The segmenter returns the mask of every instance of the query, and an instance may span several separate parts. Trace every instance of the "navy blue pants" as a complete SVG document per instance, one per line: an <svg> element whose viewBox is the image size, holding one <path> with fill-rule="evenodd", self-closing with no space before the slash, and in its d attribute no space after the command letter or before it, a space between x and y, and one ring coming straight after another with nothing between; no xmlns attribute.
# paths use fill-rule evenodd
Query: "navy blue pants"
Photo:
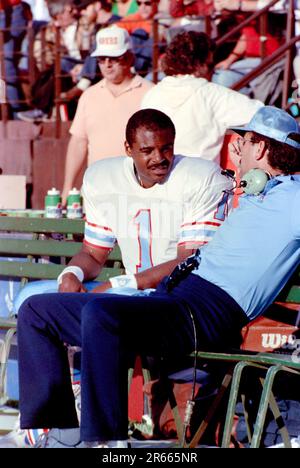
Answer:
<svg viewBox="0 0 300 468"><path fill-rule="evenodd" d="M246 316L234 300L219 288L192 274L175 288L171 294L167 294L162 283L154 294L145 297L104 294L70 293L36 295L26 300L20 309L18 317L18 334L21 428L69 428L78 426L71 385L69 368L65 343L82 347L81 376L81 440L85 441L126 439L128 427L127 404L127 380L128 358L133 354L168 356L175 362L194 350L194 336L191 318L185 305L190 304L196 323L199 349L211 349L216 350L238 346L240 342L240 330L247 321Z"/></svg>

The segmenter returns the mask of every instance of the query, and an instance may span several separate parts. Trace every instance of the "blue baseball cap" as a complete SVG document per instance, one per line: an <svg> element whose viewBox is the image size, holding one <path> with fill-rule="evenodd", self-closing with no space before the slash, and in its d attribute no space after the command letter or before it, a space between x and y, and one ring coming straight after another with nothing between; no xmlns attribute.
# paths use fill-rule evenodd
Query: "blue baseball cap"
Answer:
<svg viewBox="0 0 300 468"><path fill-rule="evenodd" d="M300 142L297 142L288 136L294 133L300 134L300 129L296 120L286 112L281 109L271 106L263 106L254 115L249 123L241 127L231 127L230 129L238 133L250 132L254 132L291 146L300 150Z"/></svg>

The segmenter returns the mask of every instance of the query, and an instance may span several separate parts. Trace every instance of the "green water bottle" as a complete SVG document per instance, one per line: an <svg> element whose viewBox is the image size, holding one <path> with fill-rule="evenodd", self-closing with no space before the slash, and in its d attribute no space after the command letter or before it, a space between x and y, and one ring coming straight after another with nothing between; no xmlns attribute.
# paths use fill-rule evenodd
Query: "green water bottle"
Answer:
<svg viewBox="0 0 300 468"><path fill-rule="evenodd" d="M61 218L62 216L62 201L60 191L53 187L50 191L49 189L45 198L45 217L50 218Z"/></svg>
<svg viewBox="0 0 300 468"><path fill-rule="evenodd" d="M80 192L78 189L74 188L69 192L67 199L67 218L78 219L78 218L82 218L83 214L82 205L82 201L81 197Z"/></svg>

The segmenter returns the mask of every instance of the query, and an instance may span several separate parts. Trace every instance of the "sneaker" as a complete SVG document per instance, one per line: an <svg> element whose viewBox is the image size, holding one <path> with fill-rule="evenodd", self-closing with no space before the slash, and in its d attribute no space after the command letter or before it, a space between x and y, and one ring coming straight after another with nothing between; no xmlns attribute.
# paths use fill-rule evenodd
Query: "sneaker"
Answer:
<svg viewBox="0 0 300 468"><path fill-rule="evenodd" d="M88 448L88 444L80 441L80 432L79 428L65 429L58 429L54 428L56 429L51 429L48 433L42 434L37 442L33 448Z"/></svg>
<svg viewBox="0 0 300 468"><path fill-rule="evenodd" d="M34 122L43 121L47 119L48 117L46 113L39 109L32 109L34 110L30 110L21 112L17 112L16 115L19 120L30 122Z"/></svg>
<svg viewBox="0 0 300 468"><path fill-rule="evenodd" d="M48 429L20 429L20 419L18 418L12 431L0 437L0 448L32 448L36 443L39 439L41 435L48 432Z"/></svg>

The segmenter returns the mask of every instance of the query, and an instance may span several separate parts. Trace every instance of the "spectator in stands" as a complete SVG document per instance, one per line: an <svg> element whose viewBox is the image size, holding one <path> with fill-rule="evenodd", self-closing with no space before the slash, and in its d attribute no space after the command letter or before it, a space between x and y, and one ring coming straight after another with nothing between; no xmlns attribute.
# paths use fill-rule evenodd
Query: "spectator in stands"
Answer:
<svg viewBox="0 0 300 468"><path fill-rule="evenodd" d="M89 20L90 25L93 19L93 26L94 30L92 35L91 48L90 53L94 51L96 47L94 36L99 29L112 24L120 20L120 17L112 13L112 5L110 0L99 0L95 1L89 1L88 5L85 7L86 2L82 1L76 5L80 11L80 15L84 17L87 16ZM82 92L86 90L91 84L95 84L99 80L100 72L97 57L89 55L85 59L83 65L77 65L71 72L73 80L77 84L69 90L61 94L61 98L67 102L73 99L81 96Z"/></svg>
<svg viewBox="0 0 300 468"><path fill-rule="evenodd" d="M98 31L100 27L106 27L111 24L121 19L119 15L114 14L112 11L112 4L111 0L89 0L87 5L87 1L82 1L78 4L77 8L78 8L82 17L86 16L91 17L93 22L95 25L96 31Z"/></svg>
<svg viewBox="0 0 300 468"><path fill-rule="evenodd" d="M207 25L204 17L213 15L214 7L213 0L170 0L170 13L175 20L173 22L167 34L168 43L179 33L184 31L193 30L200 32L206 32L206 27ZM210 25L214 24L210 20Z"/></svg>
<svg viewBox="0 0 300 468"><path fill-rule="evenodd" d="M211 15L214 10L214 4L213 0L170 0L170 14L175 18L186 16L198 16Z"/></svg>
<svg viewBox="0 0 300 468"><path fill-rule="evenodd" d="M39 32L39 30L47 25L51 19L46 1L47 0L26 0L22 3L27 4L29 9L30 9L30 13L29 17L32 17L32 19L28 26L32 27L34 36ZM29 37L28 33L22 42L22 46L21 51L22 57L19 63L19 67L22 72L28 75L30 59L29 56ZM28 100L30 102L30 93L29 93Z"/></svg>
<svg viewBox="0 0 300 468"><path fill-rule="evenodd" d="M158 0L137 0L138 10L135 14L128 15L119 22L118 26L126 29L131 36L133 47L133 51L135 55L135 68L137 72L143 76L149 72L152 67L153 43L152 33L153 29L153 18L158 11Z"/></svg>
<svg viewBox="0 0 300 468"><path fill-rule="evenodd" d="M153 16L157 13L158 0L137 0L138 9L136 13L127 16L121 20L119 26L125 28L130 34L134 33L138 29L142 29L149 34L151 34L152 28L152 21Z"/></svg>
<svg viewBox="0 0 300 468"><path fill-rule="evenodd" d="M102 160L92 165L86 172L83 188L87 219L85 239L81 253L75 256L69 265L59 277L60 291L65 293L86 291L87 283L82 284L83 274L85 280L92 279L104 264L110 251L117 241L121 250L127 276L115 277L91 292L102 292L113 286L112 292L137 294L136 288L143 290L154 287L161 278L170 272L180 259L185 258L199 246L208 243L225 218L228 210L227 203L232 185L231 181L222 175L219 167L212 162L173 155L175 131L174 125L166 115L157 110L147 109L135 113L127 123L125 149L129 157ZM0 447L10 444L17 444L21 437L14 433L0 440ZM24 289L36 292L36 285L39 289L46 282L35 282ZM56 377L51 384L55 384Z"/></svg>
<svg viewBox="0 0 300 468"><path fill-rule="evenodd" d="M29 4L31 9L33 18L32 25L35 35L39 32L40 28L46 26L51 19L48 8L47 1L45 0L24 0L25 2Z"/></svg>
<svg viewBox="0 0 300 468"><path fill-rule="evenodd" d="M216 64L212 80L213 82L227 87L231 87L244 76L260 64L262 59L261 56L261 43L259 34L255 23L243 28L242 33L235 47L226 58ZM280 44L277 38L268 33L266 35L265 48L266 46L265 55L267 58L279 48ZM251 82L248 86L239 91L249 95L252 93Z"/></svg>
<svg viewBox="0 0 300 468"><path fill-rule="evenodd" d="M4 41L3 49L4 65L4 70L0 71L1 79L6 83L6 99L9 105L10 116L16 118L18 112L25 107L24 102L24 97L18 75L18 66L20 59L20 51L22 46L22 42L26 34L26 29L29 21L27 4L26 4L20 0L0 0L0 29L4 31L3 39Z"/></svg>
<svg viewBox="0 0 300 468"><path fill-rule="evenodd" d="M56 1L49 4L49 10L52 20L46 27L44 41L42 37L42 32L38 33L35 40L34 47L34 55L40 74L32 90L32 102L34 109L17 113L18 118L25 121L37 121L47 119L52 112L54 101L54 69L56 45L56 39L57 27L60 27L61 65L61 71L64 76L62 80L62 90L72 87L72 81L70 73L74 66L82 62L80 37L78 33L79 26L77 16L77 10L73 4L73 0L65 0L60 2ZM46 68L43 70L44 64Z"/></svg>
<svg viewBox="0 0 300 468"><path fill-rule="evenodd" d="M142 108L156 108L166 113L174 122L176 128L175 153L184 154L190 156L202 157L220 162L220 154L226 130L229 126L246 123L262 104L228 88L210 82L213 67L212 42L206 34L193 31L177 34L168 46L164 58L164 70L167 76L151 90L146 94L142 102Z"/></svg>
<svg viewBox="0 0 300 468"><path fill-rule="evenodd" d="M300 172L300 131L296 120L278 108L262 107L247 126L235 130L242 135L238 150L242 175L250 169L258 168L270 178L259 195L249 194L244 196L240 205L217 232L211 242L190 260L194 270L188 274L180 268L158 285L157 290L148 296L96 295L93 299L87 294L63 294L33 296L21 308L18 319L18 342L19 350L21 427L53 427L39 446L47 448L79 445L83 441L102 447L126 447L128 436L127 394L128 390L127 370L128 358L132 353L155 355L177 362L195 349L195 338L197 349L219 351L238 346L241 340L240 332L243 326L262 314L272 302L300 263L300 175L294 172ZM65 342L82 347L82 387L81 434L79 432L65 349ZM93 200L98 201L92 169L87 175L85 188L90 183ZM132 277L125 275L124 283L132 281ZM52 366L45 366L45 355ZM93 202L90 213L96 214ZM140 275L134 276L140 286Z"/></svg>
<svg viewBox="0 0 300 468"><path fill-rule="evenodd" d="M135 14L138 9L138 6L136 0L113 0L113 4L112 8L113 14L117 15L121 17L125 17L131 14Z"/></svg>
<svg viewBox="0 0 300 468"><path fill-rule="evenodd" d="M215 8L218 10L225 9L230 10L249 11L253 11L258 10L268 5L272 0L214 0L215 4ZM296 80L296 86L298 89L298 96L296 97L296 101L299 101L300 91L300 41L296 43L297 54L294 60L294 73ZM294 0L295 16L295 36L300 34L300 0ZM277 12L287 11L289 7L289 0L279 0L272 8L271 6L271 11L279 11Z"/></svg>
<svg viewBox="0 0 300 468"><path fill-rule="evenodd" d="M62 195L64 204L69 191L73 186L76 177L85 162L87 156L88 165L97 160L108 157L123 155L124 130L129 116L139 108L143 95L154 85L148 81L132 73L131 69L134 61L130 39L127 31L116 26L112 26L98 31L96 41L97 47L92 56L97 57L103 78L100 82L86 90L80 98L75 117L70 130L71 137L67 152L64 185Z"/></svg>

